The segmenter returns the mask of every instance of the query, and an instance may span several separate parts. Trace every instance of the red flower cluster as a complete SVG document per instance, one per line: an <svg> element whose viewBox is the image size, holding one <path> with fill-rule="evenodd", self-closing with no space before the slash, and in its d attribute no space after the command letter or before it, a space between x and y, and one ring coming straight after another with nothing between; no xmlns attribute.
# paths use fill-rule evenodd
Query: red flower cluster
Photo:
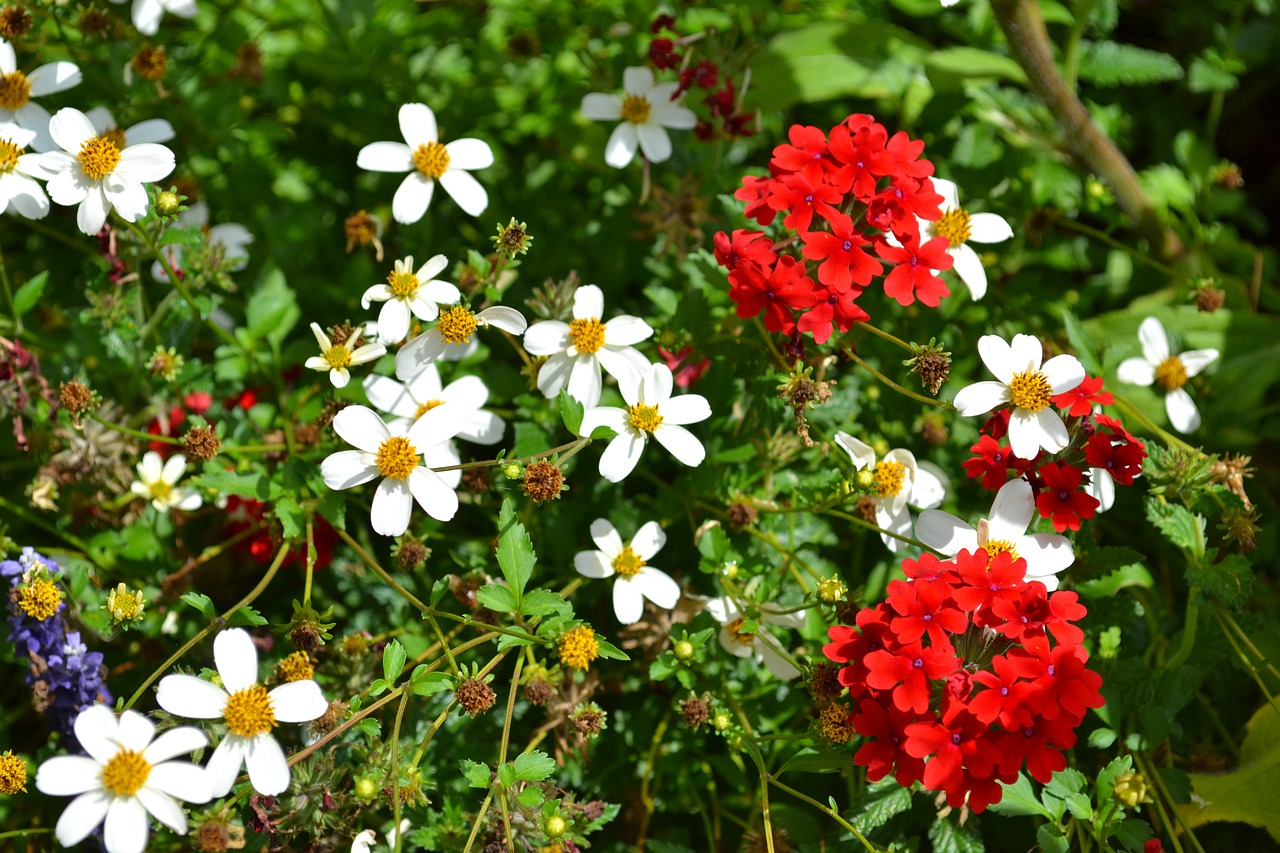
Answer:
<svg viewBox="0 0 1280 853"><path fill-rule="evenodd" d="M892 135L870 115L854 114L827 133L816 127L796 125L789 130L789 143L775 147L768 178L748 176L734 196L747 204L744 215L767 227L782 213L782 227L794 233L775 243L762 233L745 230L715 236L715 254L726 270L739 317L753 317L764 311L766 328L783 334L812 333L817 344L826 343L834 325L843 332L870 316L854 302L887 265L891 266L882 283L887 294L904 306L917 301L934 308L950 292L938 273L953 266L946 237L937 237L922 243L918 220L938 220L942 198L932 187L933 163L920 157L925 144L902 131ZM805 261L817 262L815 282ZM781 253L782 247L795 247L795 255Z"/></svg>
<svg viewBox="0 0 1280 853"><path fill-rule="evenodd" d="M717 84L721 82L721 71L716 62L706 58L693 63L691 54L682 54L681 50L690 40L660 36L651 40L648 50L648 61L658 70L678 70L679 84L672 100L694 87L708 92L701 102L707 106L711 120L699 118L694 128L695 136L702 141L724 138L746 137L752 135L754 114L740 112L739 95L731 77L723 77L723 85L717 88ZM659 14L650 25L650 31L655 34L665 31L678 36L675 18L668 14ZM715 119L721 119L720 128L715 123Z"/></svg>
<svg viewBox="0 0 1280 853"><path fill-rule="evenodd" d="M890 583L887 601L857 614L856 627L832 626L824 653L830 660L845 664L838 676L857 708L849 718L856 732L866 738L853 760L867 768L870 782L892 773L904 787L919 781L928 789L946 792L947 803L980 812L1003 796L999 782L1013 782L1024 763L1030 775L1043 783L1067 764L1062 751L1075 745L1075 730L1089 708L1102 707L1101 676L1085 667L1088 658L1081 630L1072 623L1086 615L1074 592L1048 592L1040 581L1024 582L1026 561L1002 551L990 558L985 550L963 551L947 562L928 555L902 563L909 580Z"/></svg>
<svg viewBox="0 0 1280 853"><path fill-rule="evenodd" d="M1013 454L1010 447L999 442L1007 433L1010 411L1007 407L993 415L984 425L980 439L970 450L976 455L962 463L969 477L980 480L983 488L997 491L1011 477L1026 477L1036 494L1036 505L1042 518L1050 518L1057 532L1080 529L1081 521L1092 517L1101 505L1098 498L1084 490L1089 484L1105 495L1113 493L1115 484L1131 485L1142 470L1142 461L1147 455L1144 444L1125 429L1119 419L1093 412L1095 408L1114 403L1113 395L1103 390L1102 377L1086 377L1078 387L1052 398L1052 403L1061 410L1072 440L1061 452L1047 456L1042 450L1033 460L1023 460Z"/></svg>

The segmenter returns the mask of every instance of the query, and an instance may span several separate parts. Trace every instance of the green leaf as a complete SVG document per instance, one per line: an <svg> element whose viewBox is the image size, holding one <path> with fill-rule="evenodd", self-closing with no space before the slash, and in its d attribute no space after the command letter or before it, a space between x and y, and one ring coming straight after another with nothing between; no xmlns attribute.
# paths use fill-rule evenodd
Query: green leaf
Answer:
<svg viewBox="0 0 1280 853"><path fill-rule="evenodd" d="M1179 79L1183 76L1183 69L1175 58L1167 54L1130 45L1109 42L1082 42L1079 67L1079 78L1101 86L1141 85Z"/></svg>
<svg viewBox="0 0 1280 853"><path fill-rule="evenodd" d="M516 779L516 773L512 764L506 763L498 767L497 773L499 782L503 788L508 789L514 786Z"/></svg>
<svg viewBox="0 0 1280 853"><path fill-rule="evenodd" d="M911 790L901 787L891 775L871 785L852 805L853 816L849 819L851 823L859 832L868 833L882 826L895 816L911 808Z"/></svg>
<svg viewBox="0 0 1280 853"><path fill-rule="evenodd" d="M428 696L443 692L453 687L453 680L451 676L442 672L428 671L427 664L419 664L412 672L410 679L410 689L413 694L424 696Z"/></svg>
<svg viewBox="0 0 1280 853"><path fill-rule="evenodd" d="M181 595L180 600L194 608L211 621L217 618L219 614L213 604L212 600L206 595L194 592L189 592Z"/></svg>
<svg viewBox="0 0 1280 853"><path fill-rule="evenodd" d="M1145 820L1135 818L1128 818L1111 827L1111 836L1121 842L1129 851L1143 851L1145 842L1155 837L1151 827Z"/></svg>
<svg viewBox="0 0 1280 853"><path fill-rule="evenodd" d="M1036 839L1041 853L1069 853L1070 846L1066 837L1062 830L1053 824L1046 824L1038 827Z"/></svg>
<svg viewBox="0 0 1280 853"><path fill-rule="evenodd" d="M477 589L476 594L477 601L482 605L496 612L505 613L511 613L516 611L518 607L515 595L510 588L501 584L493 583Z"/></svg>
<svg viewBox="0 0 1280 853"><path fill-rule="evenodd" d="M1017 780L1011 784L1000 783L1004 793L1000 801L990 806L989 810L999 814L1011 816L1026 815L1039 815L1051 820L1055 819L1036 795L1029 779L1019 771Z"/></svg>
<svg viewBox="0 0 1280 853"><path fill-rule="evenodd" d="M259 626L268 624L268 620L264 617L256 609L246 606L241 608L227 620L227 627L233 627L246 625L251 626Z"/></svg>
<svg viewBox="0 0 1280 853"><path fill-rule="evenodd" d="M849 766L849 755L844 752L837 752L833 750L822 751L812 747L805 747L790 757L775 774L779 776L787 772L814 772L821 773L847 770Z"/></svg>
<svg viewBox="0 0 1280 853"><path fill-rule="evenodd" d="M1096 749L1107 749L1117 740L1118 736L1115 730L1108 728L1100 728L1091 732L1088 739L1089 746Z"/></svg>
<svg viewBox="0 0 1280 853"><path fill-rule="evenodd" d="M1185 506L1165 502L1153 497L1148 497L1146 501L1146 516L1172 543L1195 554L1202 554L1206 520L1198 515L1194 515Z"/></svg>
<svg viewBox="0 0 1280 853"><path fill-rule="evenodd" d="M450 590L450 583L448 575L439 579L433 584L431 592L430 601L432 608L436 607L443 598Z"/></svg>
<svg viewBox="0 0 1280 853"><path fill-rule="evenodd" d="M270 267L263 272L256 289L246 305L246 329L254 339L268 339L278 346L284 339L301 317L295 295L286 283L284 275L277 267Z"/></svg>
<svg viewBox="0 0 1280 853"><path fill-rule="evenodd" d="M972 824L958 826L943 818L935 821L929 828L928 837L932 844L932 853L982 853L985 849L982 841Z"/></svg>
<svg viewBox="0 0 1280 853"><path fill-rule="evenodd" d="M1103 372L1102 363L1095 345L1076 316L1068 309L1064 309L1063 320L1066 333L1082 364L1088 373L1094 376L1100 376Z"/></svg>
<svg viewBox="0 0 1280 853"><path fill-rule="evenodd" d="M1196 57L1192 62L1188 70L1188 88L1194 93L1217 92L1224 92L1234 90L1239 84L1238 76L1230 71L1202 57Z"/></svg>
<svg viewBox="0 0 1280 853"><path fill-rule="evenodd" d="M250 472L240 473L224 470L218 470L215 465L214 469L192 478L191 482L194 487L212 490L222 495L233 495L252 498L261 501L271 500L278 495L277 488L266 475L259 472Z"/></svg>
<svg viewBox="0 0 1280 853"><path fill-rule="evenodd" d="M526 809L533 809L542 804L545 797L541 790L536 787L527 787L520 792L516 800Z"/></svg>
<svg viewBox="0 0 1280 853"><path fill-rule="evenodd" d="M581 402L570 396L566 390L561 389L558 400L560 413L566 429L574 436L578 436L585 411L585 407Z"/></svg>
<svg viewBox="0 0 1280 853"><path fill-rule="evenodd" d="M958 46L930 52L925 58L924 63L926 69L933 74L959 78L1000 78L1016 83L1025 83L1027 79L1024 71L1012 58L981 49L970 47Z"/></svg>
<svg viewBox="0 0 1280 853"><path fill-rule="evenodd" d="M1070 795L1084 791L1088 782L1081 772L1070 767L1060 771L1055 772L1049 782L1045 787L1044 792L1053 796L1064 799Z"/></svg>
<svg viewBox="0 0 1280 853"><path fill-rule="evenodd" d="M524 615L532 617L548 615L557 612L562 612L569 609L568 603L556 592L545 589L537 588L529 592L524 598L520 606L520 610Z"/></svg>
<svg viewBox="0 0 1280 853"><path fill-rule="evenodd" d="M1239 609L1250 596L1253 585L1253 568L1246 558L1238 554L1230 554L1220 561L1197 567L1187 567L1186 576L1188 584L1200 587L1208 594L1228 607Z"/></svg>
<svg viewBox="0 0 1280 853"><path fill-rule="evenodd" d="M518 607L536 561L536 555L525 527L518 521L512 502L508 499L504 499L499 516L499 539L497 549L497 560L509 587L514 595Z"/></svg>
<svg viewBox="0 0 1280 853"><path fill-rule="evenodd" d="M281 524L283 536L287 539L305 538L306 513L296 499L288 496L283 496L276 501L273 507L273 513Z"/></svg>
<svg viewBox="0 0 1280 853"><path fill-rule="evenodd" d="M608 659L623 661L628 661L631 659L627 655L611 643L598 635L596 637L599 647L599 658Z"/></svg>
<svg viewBox="0 0 1280 853"><path fill-rule="evenodd" d="M459 762L462 775L470 787L477 788L488 788L491 780L491 770L486 764L464 759Z"/></svg>
<svg viewBox="0 0 1280 853"><path fill-rule="evenodd" d="M536 782L541 781L549 777L555 769L555 761L547 754L536 750L532 752L522 754L516 757L514 764L515 775L518 780L528 782Z"/></svg>
<svg viewBox="0 0 1280 853"><path fill-rule="evenodd" d="M1112 798L1116 781L1123 775L1132 771L1132 756L1126 755L1114 759L1098 774L1095 786L1096 790L1096 799L1099 803L1110 802Z"/></svg>
<svg viewBox="0 0 1280 853"><path fill-rule="evenodd" d="M383 677L390 684L394 684L403 671L407 658L407 654L403 645L398 640L392 639L384 649L382 661Z"/></svg>
<svg viewBox="0 0 1280 853"><path fill-rule="evenodd" d="M37 304L43 292L48 280L48 271L42 271L29 279L13 293L13 309L16 315L20 317Z"/></svg>
<svg viewBox="0 0 1280 853"><path fill-rule="evenodd" d="M1152 588L1154 581L1148 570L1140 564L1133 564L1120 568L1101 578L1080 582L1076 587L1080 594L1088 598L1101 599L1113 598L1120 589L1133 586L1144 588Z"/></svg>

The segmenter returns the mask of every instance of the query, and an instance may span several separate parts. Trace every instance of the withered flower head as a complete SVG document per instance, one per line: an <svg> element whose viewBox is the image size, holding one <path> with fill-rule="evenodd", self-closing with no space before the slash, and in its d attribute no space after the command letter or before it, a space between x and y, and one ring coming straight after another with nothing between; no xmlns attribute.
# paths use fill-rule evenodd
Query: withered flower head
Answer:
<svg viewBox="0 0 1280 853"><path fill-rule="evenodd" d="M492 689L484 680L476 678L460 680L455 690L455 698L466 713L471 716L476 716L489 710L495 702L497 696Z"/></svg>
<svg viewBox="0 0 1280 853"><path fill-rule="evenodd" d="M557 464L549 460L541 459L530 464L525 469L521 489L539 505L558 498L566 488L563 473Z"/></svg>
<svg viewBox="0 0 1280 853"><path fill-rule="evenodd" d="M213 428L206 426L196 426L188 430L183 439L183 447L185 455L190 459L201 461L206 461L214 457L220 449L221 443Z"/></svg>
<svg viewBox="0 0 1280 853"><path fill-rule="evenodd" d="M167 55L164 46L148 46L141 49L133 58L130 63L133 70L140 78L150 81L159 81L164 77L167 69Z"/></svg>
<svg viewBox="0 0 1280 853"><path fill-rule="evenodd" d="M85 384L78 380L71 380L60 384L59 391L59 401L62 407L66 409L71 416L73 424L79 427L80 423L80 417L87 412L96 408L98 402L94 393Z"/></svg>
<svg viewBox="0 0 1280 853"><path fill-rule="evenodd" d="M705 724L709 721L711 713L710 694L705 692L701 697L694 695L680 702L680 712L687 726L695 729Z"/></svg>
<svg viewBox="0 0 1280 853"><path fill-rule="evenodd" d="M379 218L363 209L345 218L344 229L347 241L346 250L349 254L359 247L370 245L374 248L376 260L381 261L384 255L383 247L381 242L382 224Z"/></svg>
<svg viewBox="0 0 1280 853"><path fill-rule="evenodd" d="M506 226L497 225L497 235L491 238L497 253L508 258L513 258L518 254L526 253L530 247L533 237L527 233L527 225L523 222L519 222L513 217Z"/></svg>
<svg viewBox="0 0 1280 853"><path fill-rule="evenodd" d="M910 367L911 371L919 376L924 387L928 388L930 393L936 395L940 387L947 379L951 365L950 352L946 351L931 337L928 344L912 344L913 358L903 361L904 365Z"/></svg>
<svg viewBox="0 0 1280 853"><path fill-rule="evenodd" d="M22 5L9 5L0 10L0 35L7 39L13 40L25 35L30 28L32 21L32 17Z"/></svg>

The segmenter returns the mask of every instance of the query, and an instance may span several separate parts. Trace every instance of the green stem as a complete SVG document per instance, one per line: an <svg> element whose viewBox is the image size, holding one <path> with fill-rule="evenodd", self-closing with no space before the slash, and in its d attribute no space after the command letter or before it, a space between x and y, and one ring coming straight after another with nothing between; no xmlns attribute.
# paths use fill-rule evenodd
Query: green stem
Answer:
<svg viewBox="0 0 1280 853"><path fill-rule="evenodd" d="M874 368L858 355L850 349L844 349L845 353L860 366L872 374L879 382L908 397L923 403L946 409L953 409L954 407L951 403L925 396L909 389L895 382Z"/></svg>
<svg viewBox="0 0 1280 853"><path fill-rule="evenodd" d="M1113 237L1105 232L1071 219L1060 217L1054 220L1054 224L1062 228L1083 234L1105 244L1111 248L1126 254L1138 261L1176 280L1182 277L1179 273L1170 267L1152 258L1140 250Z"/></svg>
<svg viewBox="0 0 1280 853"><path fill-rule="evenodd" d="M831 818L860 841L867 850L876 853L877 849L868 839L838 813L825 804L779 781L774 776L769 776L768 781L775 787L813 806Z"/></svg>
<svg viewBox="0 0 1280 853"><path fill-rule="evenodd" d="M515 701L524 658L518 654L512 676L501 741L498 763L499 767L506 762L506 758L509 745L511 724L513 717ZM508 853L515 853L514 839L511 834L510 819L507 804L507 796L509 792L504 790L501 803L504 826L508 849Z"/></svg>
<svg viewBox="0 0 1280 853"><path fill-rule="evenodd" d="M393 824L397 829L394 853L400 853L403 833L398 831L401 819L399 749L400 734L403 718L411 692L404 692L397 710L392 732L392 751L391 760Z"/></svg>
<svg viewBox="0 0 1280 853"><path fill-rule="evenodd" d="M909 352L914 352L912 346L908 343L886 331L866 322L855 323L855 327L864 329L884 339Z"/></svg>
<svg viewBox="0 0 1280 853"><path fill-rule="evenodd" d="M907 543L914 545L932 553L941 554L938 550L917 539L887 530L853 515L837 510L826 510L823 514L830 515L870 530L878 532Z"/></svg>
<svg viewBox="0 0 1280 853"><path fill-rule="evenodd" d="M1199 605L1199 587L1192 586L1188 591L1185 622L1182 640L1176 653L1165 663L1163 668L1170 671L1180 668L1187 660L1195 644Z"/></svg>
<svg viewBox="0 0 1280 853"><path fill-rule="evenodd" d="M107 421L94 412L88 412L87 416L92 420L103 426L123 434L149 442L156 441L171 445L183 445L182 439L163 435L147 433Z"/></svg>

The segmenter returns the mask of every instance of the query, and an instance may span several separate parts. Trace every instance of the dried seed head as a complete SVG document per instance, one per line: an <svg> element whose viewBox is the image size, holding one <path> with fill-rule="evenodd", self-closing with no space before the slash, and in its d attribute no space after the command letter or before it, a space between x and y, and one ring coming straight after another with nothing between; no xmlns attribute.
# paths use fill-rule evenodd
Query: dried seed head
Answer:
<svg viewBox="0 0 1280 853"><path fill-rule="evenodd" d="M932 446L940 446L947 443L949 436L945 419L935 411L924 413L918 423L918 429L924 441Z"/></svg>
<svg viewBox="0 0 1280 853"><path fill-rule="evenodd" d="M150 46L142 48L130 63L133 70L140 78L150 81L159 81L164 77L167 69L167 55L164 46Z"/></svg>
<svg viewBox="0 0 1280 853"><path fill-rule="evenodd" d="M325 712L310 724L317 733L324 735L332 731L346 719L349 713L349 705L345 702L335 699L330 702Z"/></svg>
<svg viewBox="0 0 1280 853"><path fill-rule="evenodd" d="M820 715L818 723L819 734L825 739L834 744L846 743L854 737L855 732L853 727L849 708L842 704L833 702L823 709Z"/></svg>
<svg viewBox="0 0 1280 853"><path fill-rule="evenodd" d="M932 394L936 395L940 387L949 375L951 353L944 350L932 337L929 343L921 345L912 343L913 357L902 363L910 367L912 372L919 376L923 385Z"/></svg>
<svg viewBox="0 0 1280 853"><path fill-rule="evenodd" d="M1210 470L1211 481L1218 484L1224 485L1243 502L1246 509L1251 509L1253 505L1245 491L1244 484L1245 478L1251 478L1254 470L1249 464L1251 460L1250 456L1240 454L1225 456L1219 460L1214 462Z"/></svg>
<svg viewBox="0 0 1280 853"><path fill-rule="evenodd" d="M843 687L839 681L838 675L840 667L832 663L824 662L815 665L809 674L808 685L811 694L816 703L820 705L829 702L841 694Z"/></svg>
<svg viewBox="0 0 1280 853"><path fill-rule="evenodd" d="M74 424L79 428L81 416L97 407L98 403L96 396L85 384L78 380L71 380L60 384L59 390L59 401L62 407L68 411Z"/></svg>
<svg viewBox="0 0 1280 853"><path fill-rule="evenodd" d="M506 226L498 225L496 237L491 238L497 253L508 258L514 258L515 255L527 252L533 239L528 233L524 222L517 222L513 217Z"/></svg>
<svg viewBox="0 0 1280 853"><path fill-rule="evenodd" d="M32 17L22 5L9 5L0 10L0 36L12 40L24 36L31 26Z"/></svg>
<svg viewBox="0 0 1280 853"><path fill-rule="evenodd" d="M221 443L213 428L206 426L197 426L188 430L183 439L183 449L186 456L190 459L201 461L206 461L212 458L219 452Z"/></svg>
<svg viewBox="0 0 1280 853"><path fill-rule="evenodd" d="M710 721L711 714L710 693L704 693L701 697L694 695L680 702L680 712L687 726L696 729Z"/></svg>
<svg viewBox="0 0 1280 853"><path fill-rule="evenodd" d="M548 460L536 460L525 468L522 486L522 490L539 505L558 498L561 492L565 490L563 471L555 464Z"/></svg>
<svg viewBox="0 0 1280 853"><path fill-rule="evenodd" d="M397 543L393 549L393 555L402 569L413 570L422 568L431 551L421 541L410 535L404 535Z"/></svg>
<svg viewBox="0 0 1280 853"><path fill-rule="evenodd" d="M290 633L290 640L295 649L301 652L313 652L323 644L320 632L312 624L302 623L294 626Z"/></svg>
<svg viewBox="0 0 1280 853"><path fill-rule="evenodd" d="M77 22L77 27L84 36L90 37L106 35L113 25L116 19L102 10L90 6L82 11Z"/></svg>
<svg viewBox="0 0 1280 853"><path fill-rule="evenodd" d="M483 468L471 468L463 470L462 483L463 487L475 494L484 494L490 489L491 483L490 475L487 469Z"/></svg>
<svg viewBox="0 0 1280 853"><path fill-rule="evenodd" d="M1241 167L1231 163L1221 163L1212 168L1210 176L1214 185L1230 190L1238 190L1244 187L1244 181Z"/></svg>
<svg viewBox="0 0 1280 853"><path fill-rule="evenodd" d="M1258 524L1259 514L1255 509L1228 509L1222 516L1222 522L1219 526L1227 540L1237 543L1241 551L1255 551L1257 546L1256 538L1259 528Z"/></svg>
<svg viewBox="0 0 1280 853"><path fill-rule="evenodd" d="M208 821L201 825L196 832L196 838L197 848L204 853L222 853L230 848L231 836L228 826L220 821Z"/></svg>
<svg viewBox="0 0 1280 853"><path fill-rule="evenodd" d="M533 705L538 706L544 705L556 696L556 690L550 683L542 679L535 679L525 686L523 693L525 699Z"/></svg>
<svg viewBox="0 0 1280 853"><path fill-rule="evenodd" d="M344 231L347 241L345 250L349 253L357 248L369 245L373 246L375 253L375 259L379 261L383 259L383 249L380 239L382 232L382 224L379 218L361 209L344 220Z"/></svg>
<svg viewBox="0 0 1280 853"><path fill-rule="evenodd" d="M309 423L296 425L294 431L294 436L297 443L304 447L308 447L313 446L318 443L321 434L319 427L314 424Z"/></svg>
<svg viewBox="0 0 1280 853"><path fill-rule="evenodd" d="M586 703L575 708L571 716L571 720L574 726L581 735L587 738L596 737L606 726L606 713L594 703Z"/></svg>
<svg viewBox="0 0 1280 853"><path fill-rule="evenodd" d="M752 505L739 501L730 505L727 511L727 527L736 532L740 532L754 523L758 514L757 510Z"/></svg>
<svg viewBox="0 0 1280 853"><path fill-rule="evenodd" d="M1225 302L1225 291L1210 285L1206 285L1197 289L1195 293L1195 303L1198 310L1204 313L1213 313L1222 308Z"/></svg>
<svg viewBox="0 0 1280 853"><path fill-rule="evenodd" d="M455 698L467 714L474 716L485 712L492 707L496 699L496 695L487 683L480 679L465 679L460 681L455 691Z"/></svg>

